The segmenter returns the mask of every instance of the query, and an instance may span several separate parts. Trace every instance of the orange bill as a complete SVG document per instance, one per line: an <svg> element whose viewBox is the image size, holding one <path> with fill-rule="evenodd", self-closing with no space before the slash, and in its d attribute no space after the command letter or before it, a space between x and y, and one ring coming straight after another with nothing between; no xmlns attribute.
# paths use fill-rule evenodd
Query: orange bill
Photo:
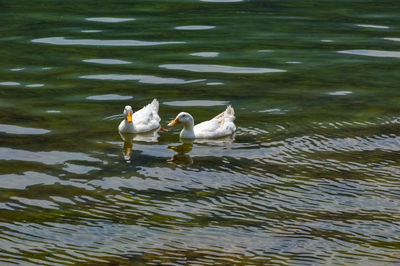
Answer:
<svg viewBox="0 0 400 266"><path fill-rule="evenodd" d="M175 118L174 120L170 122L167 126L173 126L178 123L179 123L179 122L178 118Z"/></svg>
<svg viewBox="0 0 400 266"><path fill-rule="evenodd" d="M127 113L127 120L130 124L132 121L132 114L131 113Z"/></svg>

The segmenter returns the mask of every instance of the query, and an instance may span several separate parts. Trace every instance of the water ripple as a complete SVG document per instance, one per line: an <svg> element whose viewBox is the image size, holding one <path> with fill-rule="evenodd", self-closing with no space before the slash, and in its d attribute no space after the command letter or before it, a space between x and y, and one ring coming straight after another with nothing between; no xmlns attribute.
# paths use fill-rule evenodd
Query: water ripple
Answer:
<svg viewBox="0 0 400 266"><path fill-rule="evenodd" d="M37 162L46 164L51 165L58 164L62 164L67 161L74 160L92 162L102 162L100 159L94 158L84 153L72 152L53 151L45 152L33 152L29 151L10 148L0 147L0 160L11 160L22 161Z"/></svg>
<svg viewBox="0 0 400 266"><path fill-rule="evenodd" d="M0 175L0 188L17 189L24 189L30 186L35 185L48 185L53 184L59 180L58 178L48 175L40 173L29 171L22 174L24 175L12 174Z"/></svg>
<svg viewBox="0 0 400 266"><path fill-rule="evenodd" d="M183 70L197 72L223 73L236 74L258 74L267 73L282 72L286 72L286 70L275 69L269 68L262 68L242 67L238 67L219 65L211 65L191 64L165 64L158 67L169 69L178 70Z"/></svg>
<svg viewBox="0 0 400 266"><path fill-rule="evenodd" d="M182 79L172 78L164 78L155 76L147 75L133 75L125 74L127 75L121 74L102 74L98 75L84 75L79 77L85 79L107 80L114 80L123 81L132 80L136 80L141 83L156 84L185 84L197 82L204 81L203 79L201 80L191 80L187 81Z"/></svg>
<svg viewBox="0 0 400 266"><path fill-rule="evenodd" d="M46 200L30 199L27 198L17 197L14 196L9 199L14 200L20 202L21 204L48 209L58 209L58 204L55 204L54 202Z"/></svg>
<svg viewBox="0 0 400 266"><path fill-rule="evenodd" d="M80 175L89 173L90 171L97 170L101 170L101 168L94 167L82 165L75 164L69 163L65 163L65 168L64 166L63 170L71 173L80 174Z"/></svg>
<svg viewBox="0 0 400 266"><path fill-rule="evenodd" d="M399 264L400 213L398 200L400 193L400 110L398 100L399 19L390 0L378 1L373 5L360 5L359 1L330 1L325 5L299 1L268 1L219 0L171 1L126 1L107 8L95 7L84 15L89 5L85 0L64 4L45 0L33 9L23 8L18 2L8 1L2 19L10 22L2 28L2 76L0 85L0 265L125 265L310 265ZM122 118L123 101L131 102L136 110L156 96L160 101L160 114L163 126L181 109L187 109L199 122L210 118L226 104L233 104L237 113L235 135L224 139L185 141L178 138L182 127L146 134L118 134L117 127Z"/></svg>
<svg viewBox="0 0 400 266"><path fill-rule="evenodd" d="M356 24L356 26L366 28L384 29L389 29L389 27L387 26L378 25L364 24Z"/></svg>
<svg viewBox="0 0 400 266"><path fill-rule="evenodd" d="M215 26L211 26L197 25L193 25L189 26L181 26L175 27L175 29L180 30L206 30L215 28Z"/></svg>
<svg viewBox="0 0 400 266"><path fill-rule="evenodd" d="M35 88L42 87L46 84L29 84L25 86L29 88Z"/></svg>
<svg viewBox="0 0 400 266"><path fill-rule="evenodd" d="M400 42L400 38L383 38L386 40L395 41Z"/></svg>
<svg viewBox="0 0 400 266"><path fill-rule="evenodd" d="M400 58L400 52L396 51L392 51L374 50L344 50L342 51L338 51L338 53L348 54L357 55L367 56L376 57L387 57Z"/></svg>
<svg viewBox="0 0 400 266"><path fill-rule="evenodd" d="M230 3L237 2L241 2L244 0L201 0L199 1L206 2L221 3Z"/></svg>
<svg viewBox="0 0 400 266"><path fill-rule="evenodd" d="M97 33L102 32L102 30L81 30L82 33Z"/></svg>
<svg viewBox="0 0 400 266"><path fill-rule="evenodd" d="M226 105L230 103L227 101L221 101L203 100L189 100L187 101L176 101L164 102L162 103L166 105L177 106L213 106Z"/></svg>
<svg viewBox="0 0 400 266"><path fill-rule="evenodd" d="M21 84L18 82L7 81L5 82L0 82L0 85L3 86L16 86Z"/></svg>
<svg viewBox="0 0 400 266"><path fill-rule="evenodd" d="M199 52L195 53L191 53L190 55L194 56L205 57L216 57L220 54L217 52Z"/></svg>
<svg viewBox="0 0 400 266"><path fill-rule="evenodd" d="M82 62L93 63L110 65L123 64L131 64L131 62L122 60L112 59L86 59Z"/></svg>
<svg viewBox="0 0 400 266"><path fill-rule="evenodd" d="M86 97L86 99L91 100L102 101L113 100L111 101L120 100L128 100L134 98L131 96L125 96L114 94L106 94L102 95L95 95Z"/></svg>
<svg viewBox="0 0 400 266"><path fill-rule="evenodd" d="M327 93L330 95L337 96L342 96L352 94L352 92L350 91L333 91L335 92L331 92Z"/></svg>
<svg viewBox="0 0 400 266"><path fill-rule="evenodd" d="M37 135L46 134L52 131L49 130L37 128L35 128L23 127L14 125L0 124L0 132L3 132L9 134L28 135Z"/></svg>
<svg viewBox="0 0 400 266"><path fill-rule="evenodd" d="M91 18L85 18L85 20L99 22L111 23L115 23L131 21L137 20L134 18L123 18L105 17L95 17Z"/></svg>
<svg viewBox="0 0 400 266"><path fill-rule="evenodd" d="M186 42L152 42L148 41L126 40L108 40L86 39L67 39L64 37L50 37L44 38L33 39L32 42L37 43L41 43L57 45L75 45L98 46L128 46L126 47L133 46L151 46L162 45L179 44L183 44Z"/></svg>

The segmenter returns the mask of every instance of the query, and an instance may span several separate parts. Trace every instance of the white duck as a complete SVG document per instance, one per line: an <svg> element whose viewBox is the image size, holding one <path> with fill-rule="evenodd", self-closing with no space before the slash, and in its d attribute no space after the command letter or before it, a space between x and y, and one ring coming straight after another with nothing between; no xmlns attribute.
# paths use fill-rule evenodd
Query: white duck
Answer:
<svg viewBox="0 0 400 266"><path fill-rule="evenodd" d="M233 134L236 129L234 122L233 122L235 118L234 113L234 109L229 105L226 110L212 119L198 124L194 126L194 120L192 116L188 113L184 112L179 113L175 119L168 124L168 126L172 126L178 123L182 123L184 127L180 133L180 137L189 139L202 138L216 138L225 136Z"/></svg>
<svg viewBox="0 0 400 266"><path fill-rule="evenodd" d="M124 110L124 120L120 123L118 128L119 132L126 133L138 133L147 132L161 127L159 123L161 119L158 114L159 107L159 103L157 99L153 99L153 101L139 110L134 113L131 106L127 105Z"/></svg>

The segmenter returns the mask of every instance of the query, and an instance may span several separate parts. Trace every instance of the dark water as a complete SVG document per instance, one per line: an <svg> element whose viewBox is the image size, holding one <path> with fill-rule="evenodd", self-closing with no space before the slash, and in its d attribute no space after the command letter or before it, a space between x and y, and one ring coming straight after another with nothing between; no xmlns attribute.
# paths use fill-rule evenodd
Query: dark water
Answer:
<svg viewBox="0 0 400 266"><path fill-rule="evenodd" d="M45 265L83 264L101 265L180 264L202 265L321 264L400 264L400 106L400 7L397 1L217 1L16 1L0 2L0 63L0 264ZM235 107L237 131L234 139L183 143L178 139L179 127L149 136L120 136L117 131L124 105L131 104L136 110L155 98L159 99L162 122L164 126L180 111L190 112L199 123L223 111L228 103Z"/></svg>

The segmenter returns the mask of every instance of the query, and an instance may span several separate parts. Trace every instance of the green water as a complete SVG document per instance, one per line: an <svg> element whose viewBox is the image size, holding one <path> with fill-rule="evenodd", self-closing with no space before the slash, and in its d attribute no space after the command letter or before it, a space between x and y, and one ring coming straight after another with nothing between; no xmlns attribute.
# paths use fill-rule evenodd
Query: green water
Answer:
<svg viewBox="0 0 400 266"><path fill-rule="evenodd" d="M0 230L0 265L142 265L260 265L272 264L379 265L400 263L400 134L400 90L400 5L395 1L217 1L52 1L4 1L0 3ZM160 114L163 127L181 111L192 113L196 123L212 118L231 104L235 109L237 130L234 138L218 140L183 142L179 140L180 126L148 136L120 136L117 130L125 104L130 104L136 111L154 98L160 101Z"/></svg>

